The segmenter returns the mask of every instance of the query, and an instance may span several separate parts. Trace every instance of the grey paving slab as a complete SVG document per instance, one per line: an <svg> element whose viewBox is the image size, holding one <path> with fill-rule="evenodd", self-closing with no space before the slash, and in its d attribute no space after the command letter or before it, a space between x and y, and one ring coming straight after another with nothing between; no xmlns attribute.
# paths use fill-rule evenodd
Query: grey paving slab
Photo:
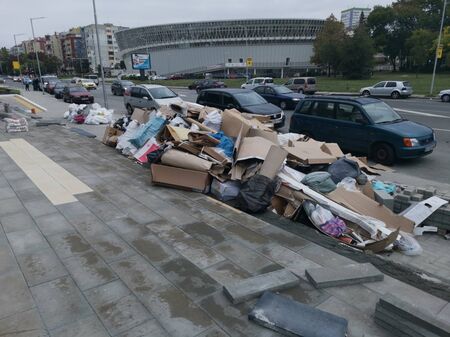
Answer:
<svg viewBox="0 0 450 337"><path fill-rule="evenodd" d="M91 244L101 257L108 263L135 254L135 251L123 240L114 233L110 231L110 233L99 236L101 237L91 239L91 238L88 239Z"/></svg>
<svg viewBox="0 0 450 337"><path fill-rule="evenodd" d="M108 337L110 336L99 320L95 314L93 314L86 317L81 318L81 319L50 331L50 336L53 337Z"/></svg>
<svg viewBox="0 0 450 337"><path fill-rule="evenodd" d="M234 264L228 260L227 260L202 270L206 273L212 278L222 285L229 284L247 278L251 276L251 274L240 267Z"/></svg>
<svg viewBox="0 0 450 337"><path fill-rule="evenodd" d="M0 221L6 233L25 230L34 229L36 225L34 221L29 214L25 211L17 213L11 214L0 217Z"/></svg>
<svg viewBox="0 0 450 337"><path fill-rule="evenodd" d="M18 255L30 253L45 249L50 247L42 235L35 229L28 229L30 230L19 231L7 233L7 237L15 254Z"/></svg>
<svg viewBox="0 0 450 337"><path fill-rule="evenodd" d="M36 217L37 217L49 214L55 213L58 211L56 207L46 198L43 198L39 200L29 201L24 202L24 205L26 209L27 209L31 216Z"/></svg>
<svg viewBox="0 0 450 337"><path fill-rule="evenodd" d="M82 254L88 251L91 247L82 237L82 236L75 232L70 232L66 233L60 233L48 236L47 238L53 248L57 254L61 259L78 254Z"/></svg>
<svg viewBox="0 0 450 337"><path fill-rule="evenodd" d="M104 202L96 201L98 202L91 201L86 204L87 207L98 217L103 221L108 221L116 219L125 217L126 213L121 210L122 209L108 201L102 201ZM126 209L123 210L126 211Z"/></svg>
<svg viewBox="0 0 450 337"><path fill-rule="evenodd" d="M22 274L17 268L0 274L0 283L1 287L0 296L0 319L8 316L28 310L34 307L33 299L26 284Z"/></svg>
<svg viewBox="0 0 450 337"><path fill-rule="evenodd" d="M123 238L129 242L147 235L152 233L145 225L137 222L129 217L124 217L126 218L122 218L106 222L107 225L115 232Z"/></svg>
<svg viewBox="0 0 450 337"><path fill-rule="evenodd" d="M251 273L258 273L262 269L271 265L273 265L273 262L261 255L250 249L246 247L241 243L229 240L231 241L226 241L214 247L219 253L227 258L237 265L241 267L245 270Z"/></svg>
<svg viewBox="0 0 450 337"><path fill-rule="evenodd" d="M102 259L93 251L90 250L81 254L69 257L63 260L64 265L66 266L76 283L81 290L89 289L109 282L117 278L115 275Z"/></svg>
<svg viewBox="0 0 450 337"><path fill-rule="evenodd" d="M371 290L363 285L349 285L351 286L326 288L325 291L346 303L353 306L362 312L369 313L373 311L381 295ZM357 297L357 301L353 300Z"/></svg>
<svg viewBox="0 0 450 337"><path fill-rule="evenodd" d="M52 281L35 286L30 288L42 318L47 327L51 330L78 320L93 313L89 305L73 282L70 277L66 276Z"/></svg>
<svg viewBox="0 0 450 337"><path fill-rule="evenodd" d="M300 255L322 266L331 267L351 264L355 262L350 259L318 245L314 243L310 243L303 248L297 251Z"/></svg>
<svg viewBox="0 0 450 337"><path fill-rule="evenodd" d="M227 238L219 231L213 227L203 222L194 222L196 223L187 224L182 226L182 229L193 237L202 242L208 246L213 246L225 241Z"/></svg>
<svg viewBox="0 0 450 337"><path fill-rule="evenodd" d="M298 302L306 304L313 306L316 306L323 302L332 296L332 295L324 290L314 288L310 283L300 278L299 284L295 287L283 290L277 292L286 297Z"/></svg>
<svg viewBox="0 0 450 337"><path fill-rule="evenodd" d="M244 303L236 305L232 305L222 292L218 292L202 300L199 304L201 308L207 312L222 329L231 336L236 337L241 337L256 336L260 337L275 336L281 336L275 332L259 326L249 321L247 317L250 307Z"/></svg>
<svg viewBox="0 0 450 337"><path fill-rule="evenodd" d="M145 226L152 232L167 243L172 244L184 240L191 238L191 236L177 226L171 223L165 219L159 219L161 220L152 221Z"/></svg>
<svg viewBox="0 0 450 337"><path fill-rule="evenodd" d="M40 189L39 189L35 186L31 187L31 188L15 190L16 193L19 198L22 202L28 202L46 199L46 196L42 193Z"/></svg>
<svg viewBox="0 0 450 337"><path fill-rule="evenodd" d="M213 322L206 312L199 308L198 306L179 290L173 286L169 285L161 288L151 294L143 300L145 305L169 334L174 337L194 337L213 326Z"/></svg>
<svg viewBox="0 0 450 337"><path fill-rule="evenodd" d="M95 216L92 214L84 217L84 220L80 220L75 223L73 221L69 220L74 227L75 227L78 232L82 234L84 238L89 239L87 238L95 239L101 236L106 234L111 233L111 229L108 226Z"/></svg>
<svg viewBox="0 0 450 337"><path fill-rule="evenodd" d="M141 224L146 224L152 221L157 220L161 218L161 216L147 207L138 203L134 205L126 208L127 213L127 217L131 218L135 221Z"/></svg>
<svg viewBox="0 0 450 337"><path fill-rule="evenodd" d="M150 293L163 286L171 284L156 268L155 268L146 260L142 257L138 255L125 258L119 261L111 263L111 267L132 292L139 298L146 297Z"/></svg>
<svg viewBox="0 0 450 337"><path fill-rule="evenodd" d="M107 330L112 336L128 330L152 318L148 311L144 307L121 281L117 280L102 286L90 290L85 292L86 297L102 321Z"/></svg>
<svg viewBox="0 0 450 337"><path fill-rule="evenodd" d="M159 265L172 259L178 257L178 253L176 253L173 249L161 242L162 241L153 235L149 235L132 241L131 244L135 249L153 264Z"/></svg>
<svg viewBox="0 0 450 337"><path fill-rule="evenodd" d="M311 241L308 241L294 234L279 228L273 225L267 225L260 229L258 232L263 235L267 237L271 242L275 242L282 246L290 249L294 251L297 251L309 245Z"/></svg>
<svg viewBox="0 0 450 337"><path fill-rule="evenodd" d="M39 314L35 308L30 310L21 312L0 320L0 336L5 337L48 337L49 335L44 325L39 316Z"/></svg>
<svg viewBox="0 0 450 337"><path fill-rule="evenodd" d="M36 223L44 235L52 235L58 233L63 233L67 232L74 231L74 227L64 218L64 216L59 213L53 213L37 217L34 219Z"/></svg>
<svg viewBox="0 0 450 337"><path fill-rule="evenodd" d="M248 247L256 249L262 246L269 244L271 241L266 237L257 233L257 232L249 229L243 226L237 224L233 224L228 226L224 229L224 233L228 236L232 237L237 241L244 243Z"/></svg>
<svg viewBox="0 0 450 337"><path fill-rule="evenodd" d="M321 266L312 261L284 247L277 244L271 244L261 248L261 253L276 262L288 269L300 277L305 278L305 270L309 268L317 268Z"/></svg>
<svg viewBox="0 0 450 337"><path fill-rule="evenodd" d="M348 321L341 317L322 311L301 303L293 301L282 296L269 292L265 292L248 315L249 319L263 326L280 332L285 335L302 336L341 337L347 336Z"/></svg>
<svg viewBox="0 0 450 337"><path fill-rule="evenodd" d="M15 198L17 197L16 194L12 188L8 186L4 186L6 187L0 187L0 200L10 199L11 198Z"/></svg>
<svg viewBox="0 0 450 337"><path fill-rule="evenodd" d="M0 237L0 275L2 275L10 271L17 270L19 269L16 260L12 251L5 237Z"/></svg>
<svg viewBox="0 0 450 337"><path fill-rule="evenodd" d="M169 335L160 325L155 319L154 319L144 323L125 332L116 337L170 337Z"/></svg>
<svg viewBox="0 0 450 337"><path fill-rule="evenodd" d="M219 290L220 286L215 280L188 260L184 258L177 258L166 263L161 266L161 270L166 277L186 293L194 301L199 299Z"/></svg>
<svg viewBox="0 0 450 337"><path fill-rule="evenodd" d="M230 299L233 304L238 304L257 297L264 293L266 291L273 291L282 290L295 287L299 283L299 279L292 273L285 269L255 276L226 285L223 286L223 290L226 296Z"/></svg>
<svg viewBox="0 0 450 337"><path fill-rule="evenodd" d="M71 224L76 224L84 222L88 219L92 219L93 214L89 209L80 202L73 202L68 204L58 205L57 208Z"/></svg>
<svg viewBox="0 0 450 337"><path fill-rule="evenodd" d="M13 179L9 179L8 181L11 186L16 192L24 190L28 190L29 189L34 188L37 186L27 177L22 177L24 178Z"/></svg>
<svg viewBox="0 0 450 337"><path fill-rule="evenodd" d="M49 249L40 250L36 252L24 254L17 257L19 263L22 271L27 282L28 286L32 286L59 278L68 274L67 272L52 249L48 248Z"/></svg>
<svg viewBox="0 0 450 337"><path fill-rule="evenodd" d="M0 203L0 216L3 216L11 214L21 213L26 212L26 211L21 201L16 197L11 197L13 198L3 199Z"/></svg>
<svg viewBox="0 0 450 337"><path fill-rule="evenodd" d="M357 264L343 265L331 267L324 267L307 269L305 273L309 281L317 288L322 288L342 286L357 284L361 283L378 282L384 280L384 274L382 273L370 263L365 263L361 264Z"/></svg>
<svg viewBox="0 0 450 337"><path fill-rule="evenodd" d="M448 303L439 313L437 317L438 319L443 320L448 320L450 323L450 303Z"/></svg>
<svg viewBox="0 0 450 337"><path fill-rule="evenodd" d="M189 260L201 269L203 269L225 260L225 257L220 254L213 249L209 247L201 242L193 238L191 238L181 241L174 242L173 245L176 251Z"/></svg>
<svg viewBox="0 0 450 337"><path fill-rule="evenodd" d="M216 328L212 328L197 336L195 337L230 337L230 335L226 334L222 329L215 327Z"/></svg>

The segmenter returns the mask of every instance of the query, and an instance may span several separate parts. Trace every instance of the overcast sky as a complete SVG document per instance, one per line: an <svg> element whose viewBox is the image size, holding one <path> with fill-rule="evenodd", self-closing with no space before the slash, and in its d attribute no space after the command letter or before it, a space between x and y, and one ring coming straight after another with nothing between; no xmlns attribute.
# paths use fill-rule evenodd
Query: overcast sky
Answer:
<svg viewBox="0 0 450 337"><path fill-rule="evenodd" d="M326 18L332 13L339 18L341 10L353 7L369 7L390 4L392 0L285 0L279 1L269 0L128 0L96 0L98 23L106 22L129 27L135 27L158 24L208 20L235 19L246 18ZM72 27L91 24L94 20L91 0L18 0L14 1L0 0L2 11L0 15L0 46L10 47L14 45L13 34L25 34L17 37L18 42L32 37L30 22L29 18L43 16L47 18L34 22L36 36L42 36L49 33L65 31Z"/></svg>

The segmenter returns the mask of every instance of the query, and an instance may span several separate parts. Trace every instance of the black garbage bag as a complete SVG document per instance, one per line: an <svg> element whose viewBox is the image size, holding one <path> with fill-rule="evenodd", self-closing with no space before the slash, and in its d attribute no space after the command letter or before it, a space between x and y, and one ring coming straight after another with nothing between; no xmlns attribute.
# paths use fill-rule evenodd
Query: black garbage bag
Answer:
<svg viewBox="0 0 450 337"><path fill-rule="evenodd" d="M343 178L350 177L356 179L361 173L358 163L352 160L345 158L341 158L330 165L328 169L328 173L330 173L332 179L337 185Z"/></svg>
<svg viewBox="0 0 450 337"><path fill-rule="evenodd" d="M265 211L270 204L272 199L275 194L278 184L278 180L276 179L272 180L264 176L256 174L252 177L246 182L242 186L238 196L236 200L236 206L240 209L246 212L252 213L256 213Z"/></svg>

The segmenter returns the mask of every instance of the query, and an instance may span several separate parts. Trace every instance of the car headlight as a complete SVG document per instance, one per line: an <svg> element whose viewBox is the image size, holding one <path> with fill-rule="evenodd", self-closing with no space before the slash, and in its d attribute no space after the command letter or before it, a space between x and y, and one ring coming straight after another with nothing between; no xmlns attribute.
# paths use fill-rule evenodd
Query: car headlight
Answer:
<svg viewBox="0 0 450 337"><path fill-rule="evenodd" d="M292 101L300 101L300 98L292 98Z"/></svg>
<svg viewBox="0 0 450 337"><path fill-rule="evenodd" d="M418 139L414 138L405 138L404 137L403 142L406 147L411 147L418 146L419 144L419 143Z"/></svg>

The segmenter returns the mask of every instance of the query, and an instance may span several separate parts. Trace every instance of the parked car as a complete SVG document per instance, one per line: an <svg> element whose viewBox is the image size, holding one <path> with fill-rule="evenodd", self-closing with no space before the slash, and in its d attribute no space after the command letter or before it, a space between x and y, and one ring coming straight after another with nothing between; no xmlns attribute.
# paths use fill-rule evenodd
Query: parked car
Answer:
<svg viewBox="0 0 450 337"><path fill-rule="evenodd" d="M297 105L305 96L304 94L296 93L291 90L285 86L279 85L272 85L270 86L264 85L253 88L253 90L259 94L268 101L268 102L278 106L282 109L294 110Z"/></svg>
<svg viewBox="0 0 450 337"><path fill-rule="evenodd" d="M427 126L404 119L387 104L378 99L372 98L354 98L334 96L316 96L314 97L306 97L297 107L291 119L289 132L301 133L321 141L338 143L342 149L356 153L368 154L378 162L387 165L393 164L396 159L414 158L431 154L436 146L436 139L433 130Z"/></svg>
<svg viewBox="0 0 450 337"><path fill-rule="evenodd" d="M179 74L174 74L170 75L169 79L172 80L179 80L183 79L183 75Z"/></svg>
<svg viewBox="0 0 450 337"><path fill-rule="evenodd" d="M19 76L13 76L13 78L12 78L14 82L21 82L21 77Z"/></svg>
<svg viewBox="0 0 450 337"><path fill-rule="evenodd" d="M77 84L82 86L88 90L93 90L97 89L97 85L91 79L87 79L81 78L82 79L78 79Z"/></svg>
<svg viewBox="0 0 450 337"><path fill-rule="evenodd" d="M2 84L6 83L6 82L5 78L1 77L0 78L0 84Z"/></svg>
<svg viewBox="0 0 450 337"><path fill-rule="evenodd" d="M191 89L195 89L198 94L201 90L213 88L226 88L226 86L224 82L214 80L206 79L204 80L196 81L187 88Z"/></svg>
<svg viewBox="0 0 450 337"><path fill-rule="evenodd" d="M129 90L134 84L133 82L124 80L115 80L111 85L111 91L113 95L123 95L125 91Z"/></svg>
<svg viewBox="0 0 450 337"><path fill-rule="evenodd" d="M125 92L124 97L124 104L129 114L131 114L134 110L134 108L145 108L149 109L153 108L158 109L161 105L180 104L184 101L174 92L170 89L164 86L156 85L143 84L141 85L132 86L129 90Z"/></svg>
<svg viewBox="0 0 450 337"><path fill-rule="evenodd" d="M149 78L152 80L167 80L167 77L165 76L157 75L153 75Z"/></svg>
<svg viewBox="0 0 450 337"><path fill-rule="evenodd" d="M269 77L257 77L247 81L247 82L241 85L241 88L244 89L252 89L255 87L260 85L273 84L273 78Z"/></svg>
<svg viewBox="0 0 450 337"><path fill-rule="evenodd" d="M317 91L316 88L316 78L314 77L296 77L288 80L284 85L293 91L304 94L313 94Z"/></svg>
<svg viewBox="0 0 450 337"><path fill-rule="evenodd" d="M85 88L82 86L66 86L63 90L63 100L64 102L80 104L90 104L94 103L94 98L92 94Z"/></svg>
<svg viewBox="0 0 450 337"><path fill-rule="evenodd" d="M46 86L45 88L45 92L46 91L50 94L54 94L54 89L57 83L61 81L59 80L49 80L49 81Z"/></svg>
<svg viewBox="0 0 450 337"><path fill-rule="evenodd" d="M43 85L43 90L46 91L47 91L47 86L50 81L57 81L58 79L58 77L54 75L43 75L40 80Z"/></svg>
<svg viewBox="0 0 450 337"><path fill-rule="evenodd" d="M66 86L68 86L68 83L61 81L56 83L54 88L53 90L55 98L59 99L62 98L63 98L63 91Z"/></svg>
<svg viewBox="0 0 450 337"><path fill-rule="evenodd" d="M275 128L280 128L284 126L285 122L285 116L283 111L278 107L268 102L253 90L245 89L246 90L238 89L226 89L220 88L218 89L205 89L200 92L197 98L197 103L200 104L218 108L223 110L226 109L236 109L242 112L253 114L266 115L270 116Z"/></svg>
<svg viewBox="0 0 450 337"><path fill-rule="evenodd" d="M410 97L413 93L413 89L410 83L406 81L382 81L370 87L360 88L360 94L367 97L370 96L381 96L390 97L396 99L403 97Z"/></svg>
<svg viewBox="0 0 450 337"><path fill-rule="evenodd" d="M443 103L444 102L450 102L450 89L446 89L448 90L442 90L439 94L439 96Z"/></svg>
<svg viewBox="0 0 450 337"><path fill-rule="evenodd" d="M92 80L96 85L97 87L99 84L99 79L97 75L93 74L89 75L88 75L84 78Z"/></svg>

